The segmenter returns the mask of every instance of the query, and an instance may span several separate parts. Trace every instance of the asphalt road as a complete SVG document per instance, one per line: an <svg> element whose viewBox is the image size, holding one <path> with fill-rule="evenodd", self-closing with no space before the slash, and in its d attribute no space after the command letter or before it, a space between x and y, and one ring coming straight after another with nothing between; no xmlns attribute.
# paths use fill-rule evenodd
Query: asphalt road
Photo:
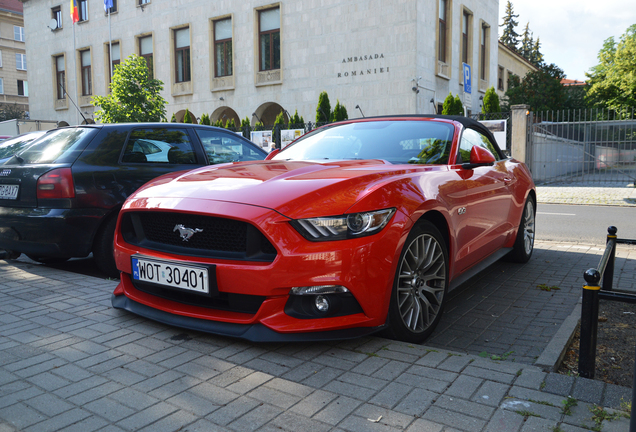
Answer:
<svg viewBox="0 0 636 432"><path fill-rule="evenodd" d="M537 207L536 226L536 240L559 241L577 243L596 244L601 245L605 244L607 233L607 228L612 225L618 228L617 234L619 239L636 239L636 208L632 207L549 204L539 203Z"/></svg>

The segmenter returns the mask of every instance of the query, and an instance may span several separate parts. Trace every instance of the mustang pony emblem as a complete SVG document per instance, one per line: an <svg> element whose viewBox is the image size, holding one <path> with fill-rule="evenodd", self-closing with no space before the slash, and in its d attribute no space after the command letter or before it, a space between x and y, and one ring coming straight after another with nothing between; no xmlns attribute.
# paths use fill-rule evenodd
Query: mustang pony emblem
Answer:
<svg viewBox="0 0 636 432"><path fill-rule="evenodd" d="M202 232L203 230L204 229L194 228L187 228L182 224L178 224L174 226L173 232L178 230L181 238L183 241L187 241L196 233Z"/></svg>

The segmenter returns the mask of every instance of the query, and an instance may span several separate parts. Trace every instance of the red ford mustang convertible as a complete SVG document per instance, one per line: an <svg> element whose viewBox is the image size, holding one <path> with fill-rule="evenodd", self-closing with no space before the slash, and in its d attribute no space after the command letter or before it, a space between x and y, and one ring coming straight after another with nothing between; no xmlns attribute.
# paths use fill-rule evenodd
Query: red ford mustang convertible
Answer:
<svg viewBox="0 0 636 432"><path fill-rule="evenodd" d="M126 201L118 219L115 241L115 258L122 278L112 297L113 306L154 320L189 329L259 341L289 341L351 338L383 330L387 336L411 342L422 342L439 322L448 292L501 257L525 263L533 253L536 194L530 172L524 164L503 155L490 132L478 122L462 117L422 116L395 116L357 119L328 125L305 135L281 151L271 153L265 161L231 163L164 175L145 185Z"/></svg>

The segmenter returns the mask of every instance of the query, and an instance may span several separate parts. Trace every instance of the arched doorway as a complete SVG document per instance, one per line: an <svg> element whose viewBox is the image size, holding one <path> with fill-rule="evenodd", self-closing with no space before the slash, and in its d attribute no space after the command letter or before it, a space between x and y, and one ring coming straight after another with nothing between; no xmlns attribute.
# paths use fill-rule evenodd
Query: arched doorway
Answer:
<svg viewBox="0 0 636 432"><path fill-rule="evenodd" d="M264 126L269 127L273 126L277 116L282 112L283 112L286 122L289 122L289 116L285 109L278 104L273 102L266 102L257 108L257 110L252 114L251 125L253 126L260 121Z"/></svg>
<svg viewBox="0 0 636 432"><path fill-rule="evenodd" d="M217 108L211 115L210 118L212 125L219 120L223 121L224 125L229 121L233 120L236 128L240 128L241 124L241 121L238 115L232 108L225 106Z"/></svg>
<svg viewBox="0 0 636 432"><path fill-rule="evenodd" d="M174 114L176 122L179 123L183 123L186 111L187 110L180 110ZM196 115L191 111L190 110L191 122L191 123L196 124L198 124L198 120Z"/></svg>

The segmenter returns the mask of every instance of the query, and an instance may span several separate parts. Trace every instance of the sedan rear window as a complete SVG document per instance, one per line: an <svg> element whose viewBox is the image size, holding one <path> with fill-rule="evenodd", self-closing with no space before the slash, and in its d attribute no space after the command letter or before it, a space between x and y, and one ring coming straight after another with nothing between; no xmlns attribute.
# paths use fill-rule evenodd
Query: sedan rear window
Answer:
<svg viewBox="0 0 636 432"><path fill-rule="evenodd" d="M74 162L92 136L97 133L97 130L92 128L69 128L52 131L26 148L18 154L16 158L22 163L28 163L32 164L65 163Z"/></svg>
<svg viewBox="0 0 636 432"><path fill-rule="evenodd" d="M448 163L453 138L454 128L451 124L433 121L388 121L363 122L340 125L318 130L301 138L274 157L275 160L318 160L341 159L379 159L398 164L444 164Z"/></svg>

